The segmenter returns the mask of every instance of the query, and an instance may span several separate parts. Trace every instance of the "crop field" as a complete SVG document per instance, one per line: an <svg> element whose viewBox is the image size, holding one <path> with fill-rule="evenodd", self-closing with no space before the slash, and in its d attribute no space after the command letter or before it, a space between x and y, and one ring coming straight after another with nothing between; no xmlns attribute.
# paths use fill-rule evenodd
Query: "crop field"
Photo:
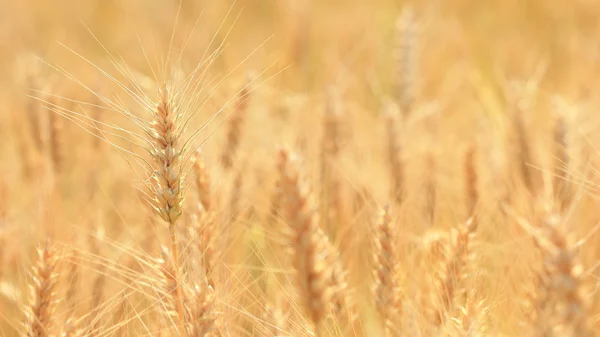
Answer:
<svg viewBox="0 0 600 337"><path fill-rule="evenodd" d="M600 249L600 3L590 0L556 1L526 0L430 0L426 1L356 0L89 0L0 0L0 231L0 336L63 337L92 336L272 336L383 336L493 336L600 337Z"/></svg>

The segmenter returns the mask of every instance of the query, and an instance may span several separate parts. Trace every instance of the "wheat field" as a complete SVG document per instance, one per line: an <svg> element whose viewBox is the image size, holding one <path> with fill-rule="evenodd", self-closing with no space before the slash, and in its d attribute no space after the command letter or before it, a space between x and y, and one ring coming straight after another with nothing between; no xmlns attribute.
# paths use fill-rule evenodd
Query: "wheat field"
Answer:
<svg viewBox="0 0 600 337"><path fill-rule="evenodd" d="M594 88L600 87L600 4L590 0L558 1L515 0L491 1L238 0L234 1L182 0L149 1L135 0L0 0L0 133L5 137L0 150L0 334L6 336L587 336L599 335L598 276L600 209L599 99Z"/></svg>

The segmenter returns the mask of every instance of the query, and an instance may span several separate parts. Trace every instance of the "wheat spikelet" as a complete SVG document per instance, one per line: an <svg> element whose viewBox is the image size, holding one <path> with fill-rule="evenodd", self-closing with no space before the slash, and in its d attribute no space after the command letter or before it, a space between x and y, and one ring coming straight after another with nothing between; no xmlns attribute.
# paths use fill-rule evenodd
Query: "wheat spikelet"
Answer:
<svg viewBox="0 0 600 337"><path fill-rule="evenodd" d="M279 153L278 169L280 176L280 186L282 190L284 212L292 232L291 244L293 251L293 265L296 272L299 293L302 300L304 309L317 331L328 310L330 296L328 286L327 267L323 258L323 248L317 231L318 227L318 219L309 196L308 186L301 180L297 167L297 159L288 150L282 149Z"/></svg>
<svg viewBox="0 0 600 337"><path fill-rule="evenodd" d="M26 313L27 318L26 329L26 335L30 337L40 337L51 336L52 319L54 314L54 308L56 300L54 289L57 283L58 273L56 269L57 259L55 255L55 251L49 240L46 240L44 246L38 249L38 260L33 271L33 283L31 286L31 303L28 307Z"/></svg>
<svg viewBox="0 0 600 337"><path fill-rule="evenodd" d="M376 228L376 240L375 244L376 250L374 254L375 262L374 276L375 278L373 291L375 300L376 307L381 317L385 327L386 334L395 333L400 327L401 306L398 288L398 266L396 242L396 238L392 227L389 206L385 206L380 212Z"/></svg>

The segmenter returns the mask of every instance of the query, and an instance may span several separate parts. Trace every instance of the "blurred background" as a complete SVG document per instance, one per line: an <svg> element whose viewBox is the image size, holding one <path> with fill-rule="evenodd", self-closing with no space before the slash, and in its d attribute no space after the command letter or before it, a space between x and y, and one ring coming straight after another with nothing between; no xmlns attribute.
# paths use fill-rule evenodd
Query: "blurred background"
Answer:
<svg viewBox="0 0 600 337"><path fill-rule="evenodd" d="M329 170L342 187L344 221L327 230L348 267L349 283L354 289L362 328L350 334L327 328L325 335L378 335L383 330L370 297L374 216L381 206L392 201L384 110L386 100L399 100L398 81L409 83L413 103L410 119L404 110L402 137L406 196L396 215L402 234L398 240L402 269L419 271L402 277L404 295L410 299L427 277L421 275L420 243L427 230L448 231L468 217L464 199L465 151L476 150L479 229L475 252L481 272L474 283L485 303L486 327L491 335L522 335L521 307L522 284L531 277L538 252L514 217L501 212L500 201L509 205L512 212L536 222L539 200L553 193L557 175L572 183L571 192L579 202L568 211L569 231L576 237L587 237L600 219L597 214L596 183L599 68L600 3L590 0L558 1L516 0L480 1L296 0L178 1L100 0L86 1L0 0L0 134L4 136L0 150L0 309L0 335L20 335L29 299L31 268L36 262L35 247L49 237L58 249L60 276L54 326L62 326L69 316L82 318L81 328L94 335L154 335L152 293L142 286L160 255L160 246L168 243L167 227L152 216L138 194L143 171L129 167L133 161L98 138L93 124L82 125L75 117L117 125L141 135L130 120L110 109L99 95L124 104L134 116L147 116L143 106L127 95L127 88L137 88L156 101L161 81L185 77L199 64L205 69L206 98L189 107L197 116L189 126L188 135L214 117L198 139L210 178L216 212L221 220L217 233L228 233L219 259L233 291L215 294L226 308L219 321L225 336L270 336L263 319L264 303L280 304L279 293L293 309L285 335L311 335L288 286L272 281L290 273L290 265L272 259L280 252L278 228L270 227L272 195L276 189L276 151L279 145L289 146L303 157L303 169L318 201L327 188L320 171L327 160L322 141L327 133L322 113L332 105L344 112L339 133L339 152ZM587 281L596 284L596 235L591 234L579 253ZM235 102L250 75L252 79L242 128L233 127L228 117L237 111ZM184 238L195 213L196 193L191 186L179 235ZM232 166L219 163L231 137L240 138ZM406 310L424 314L417 294L403 305ZM426 315L417 314L415 331L426 333ZM400 17L408 7L415 16L406 30ZM556 119L565 123L565 138L556 139ZM556 143L567 149L557 162ZM118 309L125 313L116 324L112 313ZM125 140L114 138L113 143L130 150ZM206 69L207 55L219 53ZM599 311L590 304L590 317Z"/></svg>

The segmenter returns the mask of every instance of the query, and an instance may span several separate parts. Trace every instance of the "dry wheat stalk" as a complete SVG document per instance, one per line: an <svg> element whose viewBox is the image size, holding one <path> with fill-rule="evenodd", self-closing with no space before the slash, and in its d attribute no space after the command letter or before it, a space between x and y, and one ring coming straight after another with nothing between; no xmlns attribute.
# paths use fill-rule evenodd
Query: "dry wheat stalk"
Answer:
<svg viewBox="0 0 600 337"><path fill-rule="evenodd" d="M167 247L161 246L161 258L157 260L158 268L162 274L161 283L161 293L165 296L165 300L161 301L165 311L165 314L169 320L178 315L177 310L178 295L177 294L177 281L175 272L173 268L172 260Z"/></svg>
<svg viewBox="0 0 600 337"><path fill-rule="evenodd" d="M41 115L40 102L33 100L28 100L25 110L28 119L29 129L35 145L38 151L42 153L44 146L42 127L42 123L40 119ZM31 63L32 67L28 67L28 72L26 80L26 85L29 90L40 96L38 91L42 90L42 81L37 68L38 62ZM38 97L42 99L46 99L49 97ZM48 96L47 94L43 96Z"/></svg>
<svg viewBox="0 0 600 337"><path fill-rule="evenodd" d="M300 178L297 166L298 158L285 149L279 151L278 169L280 176L280 187L282 191L282 200L285 217L292 230L291 244L293 251L293 265L297 275L298 289L305 310L317 331L326 315L330 300L330 295L328 287L329 279L327 274L328 268L324 259L324 251L318 233L318 218L312 202L309 198L309 192L308 187Z"/></svg>
<svg viewBox="0 0 600 337"><path fill-rule="evenodd" d="M521 178L526 187L532 195L535 195L535 188L532 174L529 165L532 165L532 158L529 140L528 139L524 120L522 115L522 111L518 109L514 114L513 119L513 124L516 131L517 139L517 160L519 167Z"/></svg>
<svg viewBox="0 0 600 337"><path fill-rule="evenodd" d="M80 288L79 267L79 263L78 259L79 255L78 251L76 249L72 249L71 254L69 261L69 268L67 273L68 287L65 295L67 299L69 311L73 314L76 310L78 299L78 293Z"/></svg>
<svg viewBox="0 0 600 337"><path fill-rule="evenodd" d="M476 211L476 207L478 202L479 196L477 187L478 177L476 167L476 153L475 146L470 146L467 151L465 158L464 168L465 172L465 194L467 209L467 216L475 219Z"/></svg>
<svg viewBox="0 0 600 337"><path fill-rule="evenodd" d="M38 248L38 260L33 269L33 283L31 286L31 303L28 307L26 313L27 320L26 327L26 335L30 337L40 337L51 336L51 330L52 321L56 299L54 289L57 283L58 273L56 269L57 260L54 249L48 239L42 247Z"/></svg>
<svg viewBox="0 0 600 337"><path fill-rule="evenodd" d="M572 198L570 188L568 173L569 162L567 136L567 127L565 119L560 113L557 113L555 122L553 135L554 141L554 184L553 182L555 199L559 204L559 209L564 209L568 207Z"/></svg>
<svg viewBox="0 0 600 337"><path fill-rule="evenodd" d="M373 290L376 307L381 317L385 327L386 334L397 332L400 328L401 306L401 302L399 294L399 274L399 263L397 258L396 237L392 225L391 215L389 210L389 206L385 206L380 212L376 228L376 238L375 245L376 249L374 256L375 261L374 278L374 286Z"/></svg>
<svg viewBox="0 0 600 337"><path fill-rule="evenodd" d="M425 192L426 214L429 225L432 226L435 224L436 201L437 187L437 171L435 154L433 150L428 153L426 161L428 169L427 170L428 172L425 187Z"/></svg>
<svg viewBox="0 0 600 337"><path fill-rule="evenodd" d="M398 203L402 203L404 196L404 181L405 177L404 168L404 164L402 154L402 147L399 135L399 121L400 117L398 113L397 106L392 102L388 101L385 102L384 111L387 135L387 144L388 164L390 168L391 186L391 197Z"/></svg>

